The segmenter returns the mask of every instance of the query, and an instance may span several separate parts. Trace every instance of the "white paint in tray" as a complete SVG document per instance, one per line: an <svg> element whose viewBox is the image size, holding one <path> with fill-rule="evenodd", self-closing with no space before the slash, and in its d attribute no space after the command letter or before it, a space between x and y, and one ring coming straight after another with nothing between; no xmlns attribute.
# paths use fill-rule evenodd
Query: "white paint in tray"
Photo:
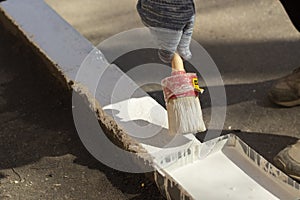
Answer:
<svg viewBox="0 0 300 200"><path fill-rule="evenodd" d="M264 188L255 181L236 165L221 151L219 151L203 159L179 168L169 172L172 177L180 184L191 194L197 199L206 199L210 200L227 199L234 200L249 199L279 200L279 199Z"/></svg>

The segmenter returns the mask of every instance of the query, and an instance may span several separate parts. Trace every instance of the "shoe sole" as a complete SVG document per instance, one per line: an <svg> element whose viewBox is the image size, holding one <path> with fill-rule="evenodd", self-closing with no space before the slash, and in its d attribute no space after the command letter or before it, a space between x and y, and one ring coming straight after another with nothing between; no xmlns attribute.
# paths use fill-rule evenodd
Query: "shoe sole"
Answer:
<svg viewBox="0 0 300 200"><path fill-rule="evenodd" d="M274 100L270 94L269 96L271 99L275 104L287 107L292 107L300 105L300 99L299 99L292 101L285 101L287 102L278 101Z"/></svg>
<svg viewBox="0 0 300 200"><path fill-rule="evenodd" d="M297 181L300 182L300 177L295 175L288 175Z"/></svg>

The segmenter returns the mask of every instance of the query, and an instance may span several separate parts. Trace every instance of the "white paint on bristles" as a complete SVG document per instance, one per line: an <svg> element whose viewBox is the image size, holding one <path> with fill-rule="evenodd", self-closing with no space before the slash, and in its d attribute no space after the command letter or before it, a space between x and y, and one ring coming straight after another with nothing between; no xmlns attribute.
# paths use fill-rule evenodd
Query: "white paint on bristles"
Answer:
<svg viewBox="0 0 300 200"><path fill-rule="evenodd" d="M191 97L186 97L170 99L167 104L168 116L169 126L169 130L170 134L174 135L177 134L182 134L193 133L202 132L206 130L202 115L202 111L199 100L198 96L189 96Z"/></svg>
<svg viewBox="0 0 300 200"><path fill-rule="evenodd" d="M178 199L183 199L187 196L197 199L215 200L222 199L240 200L242 199L275 200L279 199L290 200L294 200L300 197L299 189L294 188L273 176L266 173L234 146L228 145L226 139L217 142L213 149L207 157L201 157L201 151L207 146L203 143L201 143L191 134L188 135L178 136L171 141L174 145L167 148L161 148L148 144L142 144L149 153L154 156L155 167L157 171L164 179L165 189L172 187L177 187L181 190ZM57 68L65 75L68 80L74 80L77 71L83 60L94 47L70 25L65 21L43 1L39 0L8 0L0 3L0 9L5 13L34 46L38 48L54 63L58 64ZM162 129L167 128L167 116L164 108L142 91L140 91L141 97L133 99L121 99L115 98L112 104L105 98L111 94L102 94L97 96L97 100L105 105L104 110L108 111L113 110L118 111L116 122L126 124L127 131L132 131L136 130L133 122L137 120L142 120L147 122ZM112 67L108 73L117 73L122 75L122 72ZM130 78L125 76L130 86L133 82ZM172 193L167 193L168 200L172 198Z"/></svg>

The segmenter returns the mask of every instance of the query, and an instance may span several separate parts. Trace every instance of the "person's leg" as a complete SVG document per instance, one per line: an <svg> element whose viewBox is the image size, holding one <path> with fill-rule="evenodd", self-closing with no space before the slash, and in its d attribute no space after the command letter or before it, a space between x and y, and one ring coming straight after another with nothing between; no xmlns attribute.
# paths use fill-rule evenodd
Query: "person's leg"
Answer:
<svg viewBox="0 0 300 200"><path fill-rule="evenodd" d="M195 19L194 15L184 28L183 30L183 34L182 35L179 43L177 49L179 55L185 60L187 60L191 59L192 55L192 54L190 50L190 45L192 37L194 24L194 17Z"/></svg>
<svg viewBox="0 0 300 200"><path fill-rule="evenodd" d="M289 17L296 29L300 32L300 9L299 2L295 0L280 0L280 1L285 9Z"/></svg>
<svg viewBox="0 0 300 200"><path fill-rule="evenodd" d="M290 107L300 105L300 68L296 68L291 74L284 77L277 81L270 90L269 95L270 100L277 104L282 106L286 106ZM300 139L295 144L287 147L277 154L274 158L275 165L287 174L292 177L300 181ZM300 10L299 4L292 0L280 0L295 28L300 32L300 15L299 8Z"/></svg>
<svg viewBox="0 0 300 200"><path fill-rule="evenodd" d="M180 41L182 35L182 31L177 31L169 29L159 28L153 27L151 27L149 28L152 35L154 36L158 43L158 53L161 60L166 63L171 63L172 60L175 52Z"/></svg>
<svg viewBox="0 0 300 200"><path fill-rule="evenodd" d="M293 71L293 73L282 78L275 83L271 89L269 93L269 97L271 101L278 105L290 107L300 105L300 68L298 68ZM285 10L290 18L290 19L297 30L300 31L300 7L298 3L296 3L296 0L280 0Z"/></svg>

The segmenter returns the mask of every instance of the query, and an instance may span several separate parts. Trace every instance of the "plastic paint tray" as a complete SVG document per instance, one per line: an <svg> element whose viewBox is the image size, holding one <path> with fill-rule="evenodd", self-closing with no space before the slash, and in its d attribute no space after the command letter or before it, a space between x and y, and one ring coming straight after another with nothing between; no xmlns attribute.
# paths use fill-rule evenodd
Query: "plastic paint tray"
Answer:
<svg viewBox="0 0 300 200"><path fill-rule="evenodd" d="M274 166L251 148L235 135L229 134L210 141L210 144L214 144L212 151L208 156L201 158L201 150L205 143L201 143L195 138L187 149L182 150L165 155L161 157L156 157L155 161L158 169L155 174L155 179L158 186L167 199L193 199L216 200L220 199L241 200L255 199L260 200L273 200L277 199L288 200L295 200L300 199L300 191L299 184Z"/></svg>

